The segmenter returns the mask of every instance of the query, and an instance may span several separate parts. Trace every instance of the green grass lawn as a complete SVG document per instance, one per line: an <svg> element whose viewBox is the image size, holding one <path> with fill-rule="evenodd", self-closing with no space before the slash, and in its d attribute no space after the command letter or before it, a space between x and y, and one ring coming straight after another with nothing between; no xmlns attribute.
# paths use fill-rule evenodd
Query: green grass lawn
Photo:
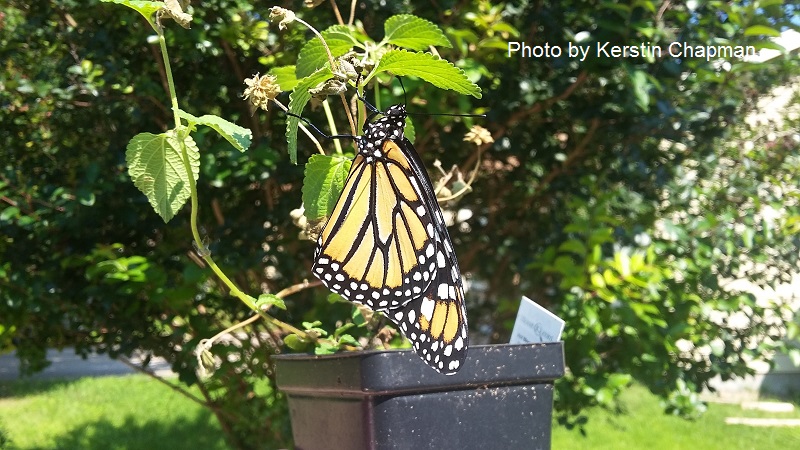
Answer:
<svg viewBox="0 0 800 450"><path fill-rule="evenodd" d="M206 409L156 381L144 375L89 378L65 381L31 381L0 382L0 431L13 445L8 449L149 449L226 449L217 421Z"/></svg>
<svg viewBox="0 0 800 450"><path fill-rule="evenodd" d="M165 386L145 376L132 375L120 377L87 378L67 381L20 381L0 383L0 449L6 450L2 445L2 435L14 443L8 449L131 449L226 449L218 424L208 411ZM663 414L656 398L641 387L635 386L622 395L626 413L619 416L599 409L590 410L586 436L557 426L553 430L553 449L643 449L647 450L674 449L800 449L800 428L757 428L724 424L726 416L800 418L800 412L784 414L742 411L738 406L711 404L707 413L694 422Z"/></svg>
<svg viewBox="0 0 800 450"><path fill-rule="evenodd" d="M750 410L744 411L737 405L709 404L708 411L698 420L691 421L664 414L657 398L640 386L634 386L621 395L625 411L622 416L598 409L588 411L589 422L586 427L586 436L582 436L579 431L556 426L553 431L553 449L593 449L635 449L658 450L691 449L759 450L766 449L800 449L800 428L778 427L761 428L739 425L725 425L725 417L765 417L795 419L800 418L800 411L796 408L793 413L769 413Z"/></svg>

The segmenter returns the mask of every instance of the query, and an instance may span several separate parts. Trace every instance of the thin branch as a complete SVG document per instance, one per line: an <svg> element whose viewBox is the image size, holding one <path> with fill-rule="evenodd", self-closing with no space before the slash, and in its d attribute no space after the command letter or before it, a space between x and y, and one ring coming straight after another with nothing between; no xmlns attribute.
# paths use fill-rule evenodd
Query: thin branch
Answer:
<svg viewBox="0 0 800 450"><path fill-rule="evenodd" d="M354 21L355 12L357 3L357 0L351 0L350 14L348 22L348 25L352 25Z"/></svg>
<svg viewBox="0 0 800 450"><path fill-rule="evenodd" d="M344 25L344 22L337 5L335 0L330 0L331 5L339 25Z"/></svg>
<svg viewBox="0 0 800 450"><path fill-rule="evenodd" d="M119 357L118 360L129 367L138 372L147 375L169 387L173 390L183 395L193 401L204 407L208 407L209 406L203 399L199 398L186 390L177 385L168 382L163 378L158 376L152 371L133 363L125 357Z"/></svg>
<svg viewBox="0 0 800 450"><path fill-rule="evenodd" d="M322 284L322 282L318 280L311 282L305 280L301 283L297 284L288 287L278 292L276 296L280 298L284 298L288 296L301 291L305 289L314 287L318 286Z"/></svg>

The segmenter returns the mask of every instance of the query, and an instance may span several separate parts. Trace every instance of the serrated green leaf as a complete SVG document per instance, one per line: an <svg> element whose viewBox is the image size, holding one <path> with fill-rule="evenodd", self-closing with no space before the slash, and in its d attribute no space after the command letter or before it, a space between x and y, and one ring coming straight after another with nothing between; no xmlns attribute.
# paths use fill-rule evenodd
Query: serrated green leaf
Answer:
<svg viewBox="0 0 800 450"><path fill-rule="evenodd" d="M299 80L312 74L328 62L328 55L319 38L315 37L304 45L298 56L296 68L296 76ZM335 25L321 32L321 34L326 42L331 53L334 58L345 54L358 43L352 34L350 28L344 25Z"/></svg>
<svg viewBox="0 0 800 450"><path fill-rule="evenodd" d="M128 171L136 187L146 195L150 203L166 223L177 213L190 196L190 183L197 180L199 173L199 151L195 143L188 134L181 143L175 130L170 130L161 134L142 133L136 136L129 142L126 152L126 160L128 167ZM192 172L192 182L186 172L182 157L181 145L185 145L190 167Z"/></svg>
<svg viewBox="0 0 800 450"><path fill-rule="evenodd" d="M137 11L150 23L153 14L164 7L164 2L146 1L124 0L100 0L107 3L114 3L126 6Z"/></svg>
<svg viewBox="0 0 800 450"><path fill-rule="evenodd" d="M261 294L256 302L256 306L261 310L266 310L271 307L274 306L279 309L283 310L287 310L284 300L273 294L266 294Z"/></svg>
<svg viewBox="0 0 800 450"><path fill-rule="evenodd" d="M411 52L404 50L391 50L383 55L373 74L385 71L401 76L416 76L442 89L449 89L464 94L472 95L477 98L481 98L481 88L470 81L463 70L456 67L451 63L429 53L417 52Z"/></svg>
<svg viewBox="0 0 800 450"><path fill-rule="evenodd" d="M296 75L296 66L292 65L290 66L285 66L272 68L269 72L269 74L273 75L277 78L277 82L283 92L287 92L292 91L298 83L299 81Z"/></svg>
<svg viewBox="0 0 800 450"><path fill-rule="evenodd" d="M405 14L392 16L385 23L385 36L384 40L389 43L414 50L423 50L431 46L453 47L440 28L431 22L412 15Z"/></svg>
<svg viewBox="0 0 800 450"><path fill-rule="evenodd" d="M238 150L242 152L248 149L252 141L252 133L249 129L239 126L220 117L215 115L204 115L200 117L195 116L182 110L178 109L177 114L182 118L188 121L190 128L194 128L195 124L207 126L212 128Z"/></svg>
<svg viewBox="0 0 800 450"><path fill-rule="evenodd" d="M744 32L744 36L758 36L763 35L767 36L776 37L780 36L780 32L773 28L767 26L761 25L754 25L746 28Z"/></svg>
<svg viewBox="0 0 800 450"><path fill-rule="evenodd" d="M331 156L315 154L311 157L306 165L302 192L306 218L311 221L328 216L333 209L342 191L352 161L342 156Z"/></svg>
<svg viewBox="0 0 800 450"><path fill-rule="evenodd" d="M332 73L329 68L324 67L315 72L311 75L300 80L295 88L290 95L289 108L289 112L293 114L300 115L311 97L308 90L331 77ZM299 121L300 119L290 115L287 119L287 129L286 133L290 160L292 164L297 164L297 134Z"/></svg>

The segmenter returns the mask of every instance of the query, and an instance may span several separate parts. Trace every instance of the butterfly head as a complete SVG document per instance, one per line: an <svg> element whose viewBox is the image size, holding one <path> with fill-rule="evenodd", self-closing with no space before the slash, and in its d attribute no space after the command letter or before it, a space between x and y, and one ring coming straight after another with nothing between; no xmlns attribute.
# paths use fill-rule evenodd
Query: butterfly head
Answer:
<svg viewBox="0 0 800 450"><path fill-rule="evenodd" d="M386 140L398 141L402 139L405 123L407 116L405 105L399 104L388 107L387 111L382 112L382 117L371 122L367 122L364 127L364 134L363 139L367 142L382 142Z"/></svg>

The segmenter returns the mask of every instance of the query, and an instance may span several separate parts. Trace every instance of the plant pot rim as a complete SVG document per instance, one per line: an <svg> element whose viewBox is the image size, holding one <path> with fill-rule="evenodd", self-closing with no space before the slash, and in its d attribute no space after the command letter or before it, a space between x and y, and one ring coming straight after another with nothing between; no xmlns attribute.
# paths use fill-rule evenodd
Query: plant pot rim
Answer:
<svg viewBox="0 0 800 450"><path fill-rule="evenodd" d="M564 375L563 342L530 344L502 344L470 346L465 363L455 375L441 375L428 366L410 349L375 350L339 353L330 355L296 354L286 354L274 355L277 373L276 378L279 389L289 394L345 396L367 396L429 391L441 391L510 385L519 385L552 381Z"/></svg>

